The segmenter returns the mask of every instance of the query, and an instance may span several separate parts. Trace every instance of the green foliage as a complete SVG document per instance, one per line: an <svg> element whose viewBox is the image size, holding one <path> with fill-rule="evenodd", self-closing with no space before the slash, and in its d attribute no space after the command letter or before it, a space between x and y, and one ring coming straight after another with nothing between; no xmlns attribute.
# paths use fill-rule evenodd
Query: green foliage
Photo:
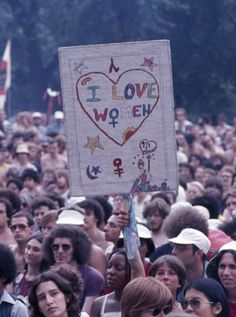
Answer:
<svg viewBox="0 0 236 317"><path fill-rule="evenodd" d="M3 52L7 39L12 38L12 67L13 73L11 93L11 103L14 110L26 109L46 111L47 104L42 101L42 97L47 87L60 90L60 83L58 67L58 47L116 42L159 39L168 38L171 43L174 85L176 105L184 106L193 116L204 112L214 114L223 111L230 115L234 114L234 103L236 99L236 44L235 39L236 24L235 20L236 4L235 0L105 0L51 0L47 2L38 0L1 0L0 7L0 52Z"/></svg>

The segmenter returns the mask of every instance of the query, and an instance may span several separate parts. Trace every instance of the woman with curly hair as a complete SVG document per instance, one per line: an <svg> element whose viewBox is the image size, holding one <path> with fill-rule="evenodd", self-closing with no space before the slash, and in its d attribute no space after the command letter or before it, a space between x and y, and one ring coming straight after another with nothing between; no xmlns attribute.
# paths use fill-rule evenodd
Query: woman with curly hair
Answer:
<svg viewBox="0 0 236 317"><path fill-rule="evenodd" d="M76 317L80 316L80 302L77 295L73 291L70 282L58 274L53 272L45 272L38 276L34 283L33 283L29 297L30 309L30 317L49 317L53 316L62 317Z"/></svg>

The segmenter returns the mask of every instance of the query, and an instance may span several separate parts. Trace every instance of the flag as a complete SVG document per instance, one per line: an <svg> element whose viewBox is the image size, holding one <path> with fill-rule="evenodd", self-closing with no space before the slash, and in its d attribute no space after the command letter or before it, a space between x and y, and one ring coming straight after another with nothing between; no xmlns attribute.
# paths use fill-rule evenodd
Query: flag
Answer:
<svg viewBox="0 0 236 317"><path fill-rule="evenodd" d="M2 60L0 63L0 109L4 109L5 102L7 97L7 92L9 88L11 85L11 42L12 41L8 40L5 50L3 54Z"/></svg>

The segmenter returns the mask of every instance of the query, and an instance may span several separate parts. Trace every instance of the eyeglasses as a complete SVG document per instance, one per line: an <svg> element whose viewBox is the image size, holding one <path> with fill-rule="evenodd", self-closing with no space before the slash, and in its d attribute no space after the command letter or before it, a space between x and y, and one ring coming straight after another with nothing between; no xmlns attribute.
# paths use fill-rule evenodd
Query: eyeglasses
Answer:
<svg viewBox="0 0 236 317"><path fill-rule="evenodd" d="M61 247L63 251L68 251L70 250L72 246L69 244L52 244L51 247L52 251L58 251L60 248Z"/></svg>
<svg viewBox="0 0 236 317"><path fill-rule="evenodd" d="M24 224L17 224L15 225L11 225L11 230L14 231L18 228L23 231L24 230L28 227Z"/></svg>
<svg viewBox="0 0 236 317"><path fill-rule="evenodd" d="M203 304L214 304L214 302L202 302L198 299L196 299L192 298L194 299L185 300L181 303L183 310L186 310L189 305L190 305L192 309L199 309L202 303Z"/></svg>
<svg viewBox="0 0 236 317"><path fill-rule="evenodd" d="M160 308L156 307L150 309L150 311L152 315L153 316L157 316L162 312L164 312L165 315L171 312L172 308L172 305L168 305L164 306L164 308Z"/></svg>

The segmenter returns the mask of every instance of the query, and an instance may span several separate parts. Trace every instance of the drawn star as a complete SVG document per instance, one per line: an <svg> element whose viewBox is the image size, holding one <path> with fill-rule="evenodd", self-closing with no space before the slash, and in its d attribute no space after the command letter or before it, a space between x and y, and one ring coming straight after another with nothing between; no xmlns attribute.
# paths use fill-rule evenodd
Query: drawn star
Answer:
<svg viewBox="0 0 236 317"><path fill-rule="evenodd" d="M86 148L92 149L91 150L91 154L93 154L96 148L104 149L99 140L99 136L97 136L94 138L88 136L87 139L87 143L83 146Z"/></svg>
<svg viewBox="0 0 236 317"><path fill-rule="evenodd" d="M141 66L145 66L148 67L152 72L154 68L155 67L159 66L155 63L154 62L154 57L148 58L144 57L144 61L142 65L141 63Z"/></svg>
<svg viewBox="0 0 236 317"><path fill-rule="evenodd" d="M101 173L100 166L94 166L93 164L92 168L91 173L94 173L96 175L99 173Z"/></svg>
<svg viewBox="0 0 236 317"><path fill-rule="evenodd" d="M81 76L83 72L89 68L86 66L84 66L84 62L83 62L81 63L77 64L79 63L74 63L74 71L78 72Z"/></svg>

